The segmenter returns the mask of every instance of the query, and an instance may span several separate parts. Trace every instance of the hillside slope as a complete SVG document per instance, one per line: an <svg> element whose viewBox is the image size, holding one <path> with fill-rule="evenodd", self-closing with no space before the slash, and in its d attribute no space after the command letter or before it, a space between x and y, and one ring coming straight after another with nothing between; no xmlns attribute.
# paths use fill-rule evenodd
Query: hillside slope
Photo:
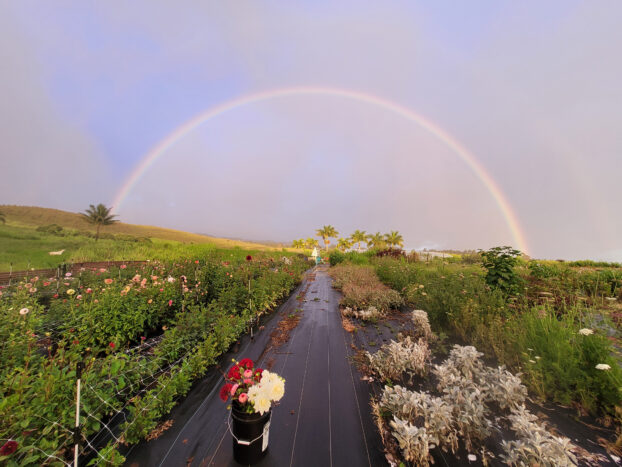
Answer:
<svg viewBox="0 0 622 467"><path fill-rule="evenodd" d="M84 220L79 214L60 210L47 208L7 205L0 205L0 211L6 215L6 225L18 227L29 227L34 228L45 225L56 224L66 229L95 232L95 227ZM185 243L209 243L219 247L238 247L258 250L273 249L273 247L262 244L209 236L152 226L136 225L119 222L112 225L103 227L101 233L124 234L139 237L156 238L164 240L170 240Z"/></svg>

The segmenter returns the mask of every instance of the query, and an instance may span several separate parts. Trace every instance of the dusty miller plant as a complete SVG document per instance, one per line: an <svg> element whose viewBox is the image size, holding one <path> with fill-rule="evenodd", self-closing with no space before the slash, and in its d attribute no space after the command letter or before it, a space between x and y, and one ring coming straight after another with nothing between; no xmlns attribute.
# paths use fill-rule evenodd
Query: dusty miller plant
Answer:
<svg viewBox="0 0 622 467"><path fill-rule="evenodd" d="M405 460L411 462L415 465L422 466L429 466L429 445L434 445L436 440L428 434L426 428L422 427L418 427L413 425L407 421L395 417L390 423L393 435L397 441L401 450Z"/></svg>
<svg viewBox="0 0 622 467"><path fill-rule="evenodd" d="M401 378L404 373L411 377L415 375L425 375L430 353L427 342L420 340L416 342L409 337L407 337L399 341L392 340L387 344L384 345L374 354L366 352L370 367L377 375L386 380L396 380Z"/></svg>
<svg viewBox="0 0 622 467"><path fill-rule="evenodd" d="M431 342L436 338L432 331L429 322L428 315L425 311L421 310L415 310L412 312L411 319L415 326L414 332L416 338L421 338L429 342Z"/></svg>
<svg viewBox="0 0 622 467"><path fill-rule="evenodd" d="M380 403L381 407L389 411L396 417L407 421L413 424L422 425L426 429L432 443L428 448L433 448L437 445L446 451L450 449L454 453L458 446L457 432L453 429L452 407L444 400L424 392L414 392L400 386L391 387L385 386Z"/></svg>
<svg viewBox="0 0 622 467"><path fill-rule="evenodd" d="M519 436L516 441L503 441L503 447L505 451L504 459L509 465L514 466L526 467L535 465L544 466L572 466L577 464L577 459L571 451L573 446L569 439L555 436L548 432L542 424L537 423L537 417L529 412L523 405L514 409L508 417L511 423L512 430Z"/></svg>

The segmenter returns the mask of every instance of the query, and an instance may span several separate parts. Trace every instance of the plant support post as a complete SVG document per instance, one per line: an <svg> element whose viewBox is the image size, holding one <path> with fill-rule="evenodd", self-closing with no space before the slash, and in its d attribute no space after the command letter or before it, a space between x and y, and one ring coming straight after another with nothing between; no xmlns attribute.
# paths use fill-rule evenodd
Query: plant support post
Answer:
<svg viewBox="0 0 622 467"><path fill-rule="evenodd" d="M84 365L83 362L78 362L76 370L77 383L76 398L76 414L75 418L74 441L74 467L78 467L79 448L80 438L80 408L81 386L81 376Z"/></svg>

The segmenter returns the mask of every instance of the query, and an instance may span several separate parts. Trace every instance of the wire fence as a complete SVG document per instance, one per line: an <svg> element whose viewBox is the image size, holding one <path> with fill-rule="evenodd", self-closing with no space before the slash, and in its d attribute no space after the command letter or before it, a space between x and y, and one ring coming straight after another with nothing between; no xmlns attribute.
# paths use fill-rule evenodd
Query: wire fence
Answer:
<svg viewBox="0 0 622 467"><path fill-rule="evenodd" d="M0 285L10 285L15 282L34 277L57 278L64 277L67 273L76 274L82 271L96 271L102 268L117 267L123 265L131 266L135 265L146 264L148 261L102 261L98 262L63 263L55 268L37 269L33 269L18 271L11 270L7 272L0 272Z"/></svg>

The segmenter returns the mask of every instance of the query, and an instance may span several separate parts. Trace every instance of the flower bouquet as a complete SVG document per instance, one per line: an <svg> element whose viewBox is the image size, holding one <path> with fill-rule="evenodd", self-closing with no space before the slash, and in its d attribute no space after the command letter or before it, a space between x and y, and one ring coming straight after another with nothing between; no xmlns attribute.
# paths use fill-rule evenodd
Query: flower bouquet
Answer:
<svg viewBox="0 0 622 467"><path fill-rule="evenodd" d="M267 449L272 402L277 402L283 397L285 380L277 374L255 367L251 359L246 358L237 363L234 359L234 364L229 370L226 376L226 382L220 390L220 398L225 402L231 398L231 418L233 422L230 428L233 438L234 458L240 463L249 465L256 462L262 458Z"/></svg>

